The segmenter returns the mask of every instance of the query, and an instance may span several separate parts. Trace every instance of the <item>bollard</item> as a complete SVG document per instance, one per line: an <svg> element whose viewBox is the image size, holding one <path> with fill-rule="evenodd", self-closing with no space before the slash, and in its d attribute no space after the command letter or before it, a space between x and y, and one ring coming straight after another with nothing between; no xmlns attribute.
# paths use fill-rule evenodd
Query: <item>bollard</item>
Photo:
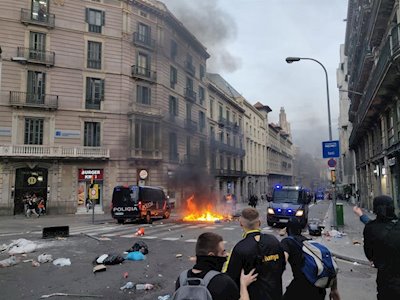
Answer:
<svg viewBox="0 0 400 300"><path fill-rule="evenodd" d="M341 203L337 203L336 206L337 225L339 226L343 226L344 224L344 215L343 204Z"/></svg>

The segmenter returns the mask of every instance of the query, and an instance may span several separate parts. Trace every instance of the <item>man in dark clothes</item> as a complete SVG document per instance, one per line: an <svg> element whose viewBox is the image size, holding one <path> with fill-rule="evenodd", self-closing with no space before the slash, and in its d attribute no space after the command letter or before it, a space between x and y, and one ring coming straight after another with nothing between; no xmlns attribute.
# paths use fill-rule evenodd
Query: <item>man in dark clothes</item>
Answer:
<svg viewBox="0 0 400 300"><path fill-rule="evenodd" d="M388 196L383 195L374 198L373 203L373 211L377 216L375 220L368 222L365 226L363 234L364 236L364 251L367 258L371 261L378 270L377 275L377 300L391 300L400 299L400 262L399 251L400 245L394 243L399 243L399 237L393 237L394 233L398 235L399 231L392 229L400 224L395 225L397 218L394 211L394 203L392 198Z"/></svg>
<svg viewBox="0 0 400 300"><path fill-rule="evenodd" d="M248 290L251 300L280 300L282 296L282 274L285 268L285 260L283 250L277 238L269 234L261 234L260 226L261 224L258 211L253 208L246 208L241 211L240 224L243 228L244 232L244 238L235 245L230 256L226 269L226 273L239 285L241 271L243 268L246 274L252 269L255 268L258 275L257 280L253 283L249 285Z"/></svg>
<svg viewBox="0 0 400 300"><path fill-rule="evenodd" d="M224 247L223 238L219 235L211 232L207 232L199 235L196 245L196 263L192 269L188 270L187 277L190 278L204 278L207 273L211 270L218 271L220 272L226 260L227 255ZM254 270L245 275L241 269L240 285L236 285L234 281L230 277L223 273L221 273L212 278L207 287L211 295L213 300L249 300L247 289L247 286L256 280L257 275L253 275ZM180 286L180 281L178 276L176 283L176 291ZM240 294L239 291L238 286L240 286Z"/></svg>
<svg viewBox="0 0 400 300"><path fill-rule="evenodd" d="M293 279L287 288L282 300L299 300L299 293L301 293L301 298L309 300L325 300L326 289L317 287L310 283L302 272L301 269L304 263L303 253L301 248L296 242L301 243L308 239L302 235L302 226L300 222L296 217L291 217L287 225L287 234L292 238L285 238L280 242L284 250L286 259L290 263L293 274ZM340 299L337 287L336 279L330 291L330 299L338 300Z"/></svg>

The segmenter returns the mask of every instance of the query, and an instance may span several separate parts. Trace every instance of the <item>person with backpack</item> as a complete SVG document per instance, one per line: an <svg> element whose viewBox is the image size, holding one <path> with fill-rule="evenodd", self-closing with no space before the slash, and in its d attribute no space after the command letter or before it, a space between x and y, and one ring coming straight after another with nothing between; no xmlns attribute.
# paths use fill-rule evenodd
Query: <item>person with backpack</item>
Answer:
<svg viewBox="0 0 400 300"><path fill-rule="evenodd" d="M229 258L226 267L226 273L239 285L242 268L246 274L253 268L258 275L257 280L248 286L248 290L251 300L280 300L282 296L282 274L285 268L285 260L283 250L277 238L270 234L262 234L260 228L261 223L259 214L257 210L253 208L243 208L239 221L244 231L243 237L245 237L235 245Z"/></svg>
<svg viewBox="0 0 400 300"><path fill-rule="evenodd" d="M314 252L319 252L319 249L315 249L316 244L305 245L305 242L309 240L301 234L302 232L302 226L300 222L296 217L291 217L286 225L288 237L283 239L281 242L285 254L286 260L290 263L293 274L293 279L286 289L282 299L285 300L298 300L300 292L303 298L309 300L324 300L326 295L326 287L327 285L331 286L330 297L329 299L340 300L340 298L337 287L337 281L336 276L335 263L330 261L331 257L325 256L329 259L326 263L323 259L319 265L325 265L330 267L332 275L324 278L313 278L306 273L307 271L311 274L318 274L317 269L318 262L315 264L315 272L311 272L314 267L312 265L313 257L304 257L307 255L304 251L312 250ZM324 271L320 273L323 275Z"/></svg>
<svg viewBox="0 0 400 300"><path fill-rule="evenodd" d="M256 280L257 274L252 270L246 276L241 269L240 288L240 294L238 287L232 279L227 275L221 272L223 266L226 261L226 252L224 248L223 238L219 235L211 232L205 232L198 237L196 245L196 263L192 269L183 271L178 278L176 282L176 290L171 300L182 300L186 299L199 300L250 300L247 288L250 284Z"/></svg>
<svg viewBox="0 0 400 300"><path fill-rule="evenodd" d="M400 299L400 259L399 255L400 251L400 223L395 214L393 198L385 195L374 197L373 204L373 211L376 215L376 219L371 221L366 224L363 232L364 240L364 251L366 256L374 265L378 269L376 283L377 281L377 300L383 300Z"/></svg>

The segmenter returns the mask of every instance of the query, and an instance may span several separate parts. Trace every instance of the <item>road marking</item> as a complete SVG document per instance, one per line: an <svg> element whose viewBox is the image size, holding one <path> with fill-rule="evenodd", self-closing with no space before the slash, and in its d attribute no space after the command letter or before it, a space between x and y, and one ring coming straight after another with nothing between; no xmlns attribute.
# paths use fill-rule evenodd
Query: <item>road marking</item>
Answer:
<svg viewBox="0 0 400 300"><path fill-rule="evenodd" d="M168 237L166 238L162 238L162 240L169 241L175 241L180 239L178 238Z"/></svg>
<svg viewBox="0 0 400 300"><path fill-rule="evenodd" d="M197 242L197 239L187 239L189 240L185 240L185 242L188 242L193 243Z"/></svg>
<svg viewBox="0 0 400 300"><path fill-rule="evenodd" d="M215 229L218 227L212 226L209 226L205 227L205 229Z"/></svg>
<svg viewBox="0 0 400 300"><path fill-rule="evenodd" d="M26 233L22 232L19 232L17 233L4 233L0 234L0 237L10 236L15 235L21 235Z"/></svg>
<svg viewBox="0 0 400 300"><path fill-rule="evenodd" d="M156 239L159 237L153 236L140 236L140 238L145 239Z"/></svg>
<svg viewBox="0 0 400 300"><path fill-rule="evenodd" d="M222 228L222 230L234 230L237 228L229 227L225 227L227 228Z"/></svg>

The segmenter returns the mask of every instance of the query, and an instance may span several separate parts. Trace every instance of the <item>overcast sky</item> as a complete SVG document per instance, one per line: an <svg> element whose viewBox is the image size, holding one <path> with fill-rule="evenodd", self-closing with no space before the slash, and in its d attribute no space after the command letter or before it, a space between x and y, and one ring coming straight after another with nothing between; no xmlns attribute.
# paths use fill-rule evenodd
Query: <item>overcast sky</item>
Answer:
<svg viewBox="0 0 400 300"><path fill-rule="evenodd" d="M347 0L163 0L165 4L182 22L207 48L212 57L207 64L208 71L219 73L240 93L252 104L258 101L271 107L270 121L277 122L280 106L285 108L288 120L291 124L293 141L304 150L316 155L321 155L321 142L328 140L327 96L323 68L313 61L303 61L287 64L284 59L289 56L310 57L318 60L328 69L333 137L337 139L339 95L336 83L336 70L340 61L339 50L340 44L344 44L347 8Z"/></svg>

